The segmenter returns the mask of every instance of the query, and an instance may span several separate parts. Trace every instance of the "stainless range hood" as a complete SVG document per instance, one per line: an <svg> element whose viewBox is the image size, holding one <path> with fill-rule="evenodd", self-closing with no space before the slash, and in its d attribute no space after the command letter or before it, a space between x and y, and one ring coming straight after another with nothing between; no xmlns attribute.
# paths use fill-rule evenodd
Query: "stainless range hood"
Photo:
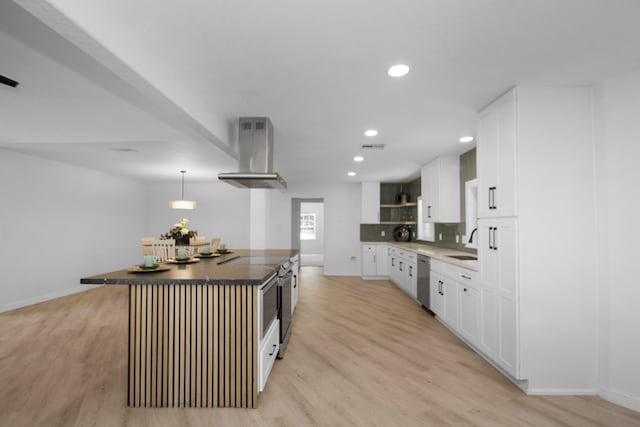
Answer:
<svg viewBox="0 0 640 427"><path fill-rule="evenodd" d="M239 119L239 139L238 143L239 163L239 171L234 173L222 173L218 175L218 179L239 188L276 189L285 189L287 185L285 180L277 173L273 172L273 127L268 117L244 117Z"/></svg>

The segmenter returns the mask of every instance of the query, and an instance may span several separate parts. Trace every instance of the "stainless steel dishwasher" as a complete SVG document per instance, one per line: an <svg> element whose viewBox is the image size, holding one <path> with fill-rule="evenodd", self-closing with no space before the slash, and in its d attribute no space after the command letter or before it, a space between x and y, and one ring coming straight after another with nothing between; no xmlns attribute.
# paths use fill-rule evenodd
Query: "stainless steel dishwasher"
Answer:
<svg viewBox="0 0 640 427"><path fill-rule="evenodd" d="M430 310L430 258L426 256L422 255L418 255L418 265L417 269L418 271L417 297L418 301L425 307Z"/></svg>

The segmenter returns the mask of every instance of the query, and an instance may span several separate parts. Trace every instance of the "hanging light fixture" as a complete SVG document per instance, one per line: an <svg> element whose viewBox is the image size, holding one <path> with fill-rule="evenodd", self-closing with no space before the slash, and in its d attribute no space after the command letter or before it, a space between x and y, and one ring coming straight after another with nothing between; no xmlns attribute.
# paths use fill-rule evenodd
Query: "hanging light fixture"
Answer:
<svg viewBox="0 0 640 427"><path fill-rule="evenodd" d="M196 202L192 201L184 200L184 174L187 172L184 170L181 171L182 177L182 187L181 200L173 200L169 202L169 207L173 209L194 209L196 206Z"/></svg>

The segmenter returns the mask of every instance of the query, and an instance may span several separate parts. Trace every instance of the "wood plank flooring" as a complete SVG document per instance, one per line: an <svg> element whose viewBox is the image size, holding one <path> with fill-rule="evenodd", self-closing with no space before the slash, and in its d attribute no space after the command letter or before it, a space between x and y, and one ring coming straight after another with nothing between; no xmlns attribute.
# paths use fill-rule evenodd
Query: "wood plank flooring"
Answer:
<svg viewBox="0 0 640 427"><path fill-rule="evenodd" d="M593 396L565 397L526 396L454 336L427 312L388 281L363 281L358 278L321 276L321 269L306 266L301 273L300 301L294 317L293 331L285 358L276 362L264 393L260 396L257 409L216 408L212 409L127 408L127 286L107 286L6 313L0 314L0 426L327 426L640 426L640 414Z"/></svg>

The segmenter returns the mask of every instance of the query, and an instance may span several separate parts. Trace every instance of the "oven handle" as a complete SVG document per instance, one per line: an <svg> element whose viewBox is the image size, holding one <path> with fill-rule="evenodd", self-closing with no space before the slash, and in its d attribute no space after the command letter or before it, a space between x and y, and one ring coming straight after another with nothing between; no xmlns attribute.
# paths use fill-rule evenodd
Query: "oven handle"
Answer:
<svg viewBox="0 0 640 427"><path fill-rule="evenodd" d="M277 276L278 275L274 273L266 282L260 289L261 292L265 293L275 285L278 283Z"/></svg>

